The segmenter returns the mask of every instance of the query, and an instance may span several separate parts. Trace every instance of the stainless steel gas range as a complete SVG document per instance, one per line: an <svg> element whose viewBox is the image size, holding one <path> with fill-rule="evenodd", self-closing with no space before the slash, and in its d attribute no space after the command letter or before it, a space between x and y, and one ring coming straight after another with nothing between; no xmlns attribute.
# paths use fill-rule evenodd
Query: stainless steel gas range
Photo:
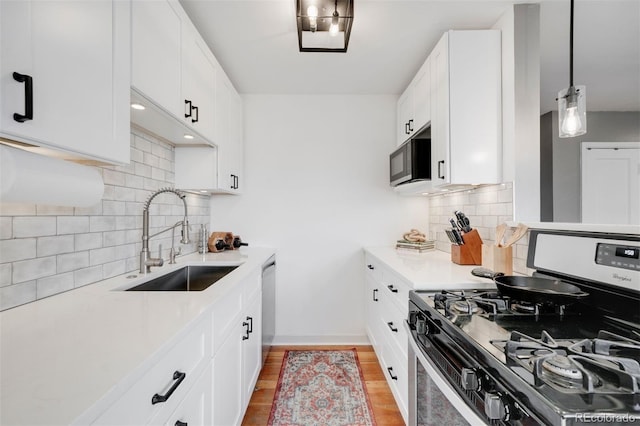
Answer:
<svg viewBox="0 0 640 426"><path fill-rule="evenodd" d="M569 284L589 294L575 302L567 303L566 299L554 297L552 285L543 299L538 294L530 300L525 295L519 300L505 296L497 291L477 290L429 292L410 291L409 316L405 325L409 332L410 425L429 425L487 424L496 425L536 425L613 424L640 423L640 236L634 235L549 231L531 231L527 266L536 270L535 277L554 279L560 288ZM563 304L551 303L560 299Z"/></svg>

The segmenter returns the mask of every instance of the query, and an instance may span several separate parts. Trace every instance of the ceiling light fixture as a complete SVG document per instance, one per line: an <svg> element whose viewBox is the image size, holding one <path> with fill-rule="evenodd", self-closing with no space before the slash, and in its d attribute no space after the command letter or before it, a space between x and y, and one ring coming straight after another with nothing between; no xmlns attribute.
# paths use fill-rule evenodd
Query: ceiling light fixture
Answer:
<svg viewBox="0 0 640 426"><path fill-rule="evenodd" d="M194 136L190 134L184 134L184 139L186 139L190 140L194 139Z"/></svg>
<svg viewBox="0 0 640 426"><path fill-rule="evenodd" d="M137 110L144 110L146 109L144 105L137 103L131 103L131 108Z"/></svg>
<svg viewBox="0 0 640 426"><path fill-rule="evenodd" d="M348 46L353 20L353 0L296 0L296 7L298 42L300 52L346 52Z"/></svg>
<svg viewBox="0 0 640 426"><path fill-rule="evenodd" d="M573 33L574 11L574 0L571 0L570 9L570 88L561 90L558 95L559 137L564 138L578 136L586 133L586 88L584 85L578 86L574 86L573 73Z"/></svg>

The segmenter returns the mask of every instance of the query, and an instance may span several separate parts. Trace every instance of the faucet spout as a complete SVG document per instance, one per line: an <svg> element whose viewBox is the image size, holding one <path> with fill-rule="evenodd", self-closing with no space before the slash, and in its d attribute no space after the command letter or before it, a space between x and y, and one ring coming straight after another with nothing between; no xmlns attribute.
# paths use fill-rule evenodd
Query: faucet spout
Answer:
<svg viewBox="0 0 640 426"><path fill-rule="evenodd" d="M163 262L162 258L151 258L149 250L149 242L150 238L174 228L179 225L182 225L182 237L180 243L187 244L190 242L189 237L189 232L188 213L186 201L186 195L179 191L173 188L162 188L151 195L146 202L144 206L143 213L142 249L140 255L140 273L149 273L151 266L162 266ZM184 206L184 217L182 221L161 231L150 236L149 233L149 208L152 201L156 196L163 193L172 193L179 197L182 201Z"/></svg>

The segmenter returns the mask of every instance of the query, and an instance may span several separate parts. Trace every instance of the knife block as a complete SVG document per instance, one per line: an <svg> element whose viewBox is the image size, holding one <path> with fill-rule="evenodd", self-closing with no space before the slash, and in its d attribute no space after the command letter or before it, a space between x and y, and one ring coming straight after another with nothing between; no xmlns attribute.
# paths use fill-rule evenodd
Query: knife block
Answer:
<svg viewBox="0 0 640 426"><path fill-rule="evenodd" d="M476 229L472 229L470 232L462 234L464 245L451 245L451 261L460 265L482 265L482 241Z"/></svg>

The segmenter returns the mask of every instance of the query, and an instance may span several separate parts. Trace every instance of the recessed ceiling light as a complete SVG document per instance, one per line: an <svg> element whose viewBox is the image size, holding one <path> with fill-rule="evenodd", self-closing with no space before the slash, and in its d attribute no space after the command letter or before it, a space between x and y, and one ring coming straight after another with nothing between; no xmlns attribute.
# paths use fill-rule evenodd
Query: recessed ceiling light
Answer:
<svg viewBox="0 0 640 426"><path fill-rule="evenodd" d="M190 140L194 139L194 136L189 134L184 134L184 139L186 139Z"/></svg>
<svg viewBox="0 0 640 426"><path fill-rule="evenodd" d="M206 190L201 190L198 192L204 193L208 193L208 191Z"/></svg>
<svg viewBox="0 0 640 426"><path fill-rule="evenodd" d="M147 108L143 105L138 103L132 103L131 106L132 109L140 110L144 110Z"/></svg>

